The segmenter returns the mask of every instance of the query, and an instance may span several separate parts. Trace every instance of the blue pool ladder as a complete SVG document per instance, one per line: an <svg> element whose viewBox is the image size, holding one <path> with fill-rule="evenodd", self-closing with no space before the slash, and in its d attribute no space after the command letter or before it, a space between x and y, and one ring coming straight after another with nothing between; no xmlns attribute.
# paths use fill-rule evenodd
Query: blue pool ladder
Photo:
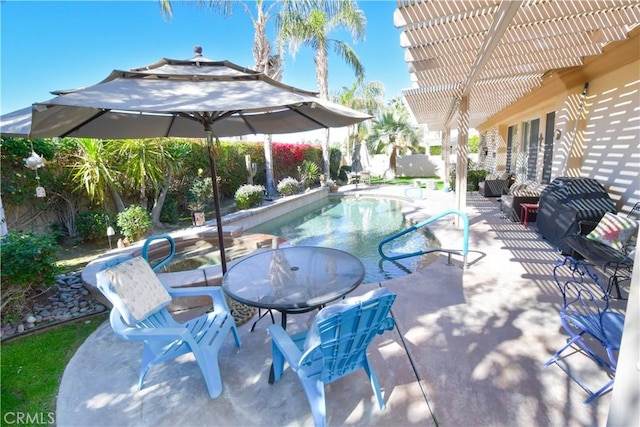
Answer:
<svg viewBox="0 0 640 427"><path fill-rule="evenodd" d="M450 260L452 254L460 254L459 250L446 249L442 248L435 248L404 254L392 256L386 255L383 251L383 246L388 243L408 233L416 230L431 223L440 219L445 216L453 214L459 216L463 222L463 247L462 251L463 257L463 268L467 268L467 258L469 250L468 246L469 238L469 221L467 216L464 212L457 210L448 210L439 214L424 221L414 225L391 236L382 240L378 246L378 253L383 259L392 261L426 254L434 252L445 252L449 253L449 264L451 264Z"/></svg>

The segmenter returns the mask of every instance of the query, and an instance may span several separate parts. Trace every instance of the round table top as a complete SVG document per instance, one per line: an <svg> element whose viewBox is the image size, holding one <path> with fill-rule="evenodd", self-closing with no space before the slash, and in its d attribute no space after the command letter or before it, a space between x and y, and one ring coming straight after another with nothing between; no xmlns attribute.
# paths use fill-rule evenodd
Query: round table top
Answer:
<svg viewBox="0 0 640 427"><path fill-rule="evenodd" d="M228 269L222 280L222 288L231 298L248 305L263 308L275 309L282 312L308 311L340 298L355 289L364 279L365 270L361 261L356 257L346 252L331 248L307 246L292 246L284 248L262 251L241 260Z"/></svg>

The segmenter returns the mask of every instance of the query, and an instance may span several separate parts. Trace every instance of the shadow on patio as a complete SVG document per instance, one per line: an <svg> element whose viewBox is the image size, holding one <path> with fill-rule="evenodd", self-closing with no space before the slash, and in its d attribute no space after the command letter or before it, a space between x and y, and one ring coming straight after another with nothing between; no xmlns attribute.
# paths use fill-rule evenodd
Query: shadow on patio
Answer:
<svg viewBox="0 0 640 427"><path fill-rule="evenodd" d="M376 338L370 349L370 359L377 372L387 409L380 413L365 374L353 374L326 387L328 425L335 425L506 425L604 425L611 395L606 395L586 407L582 402L587 395L557 367L544 368L544 362L566 341L558 316L561 299L553 281L552 270L558 254L536 234L534 226L527 229L504 218L496 201L469 193L467 214L470 220L470 267L463 271L460 258L448 267L446 255L439 255L428 267L401 278L380 283L398 295L392 310L398 328ZM265 320L251 334L249 322L239 328L243 346L237 350L230 340L219 353L224 393L217 399L209 400L201 373L190 356L153 368L142 391L136 389L141 346L116 340L108 324L102 325L79 350L66 369L58 396L57 425L311 425L313 419L297 376L286 369L281 381L272 385L267 382L272 353ZM423 215L432 215L454 206L453 194L433 191L417 203ZM446 247L459 246L463 234L446 221L440 221L432 228ZM570 367L592 376L597 383L607 378L594 363L578 355L567 360ZM289 333L307 327L313 313L289 316ZM361 285L354 294L366 292L379 284Z"/></svg>

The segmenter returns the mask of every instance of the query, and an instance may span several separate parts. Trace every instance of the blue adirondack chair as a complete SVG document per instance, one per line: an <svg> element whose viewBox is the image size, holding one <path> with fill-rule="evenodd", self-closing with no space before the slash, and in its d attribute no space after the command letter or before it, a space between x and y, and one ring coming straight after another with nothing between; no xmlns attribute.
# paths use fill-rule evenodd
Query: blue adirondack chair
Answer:
<svg viewBox="0 0 640 427"><path fill-rule="evenodd" d="M620 346L624 321L624 315L611 310L609 304L609 295L598 281L598 277L590 272L586 264L571 257L559 260L554 268L554 278L563 298L563 304L560 313L561 324L570 337L565 345L555 353L551 359L546 362L545 367L555 363L574 381L590 395L583 403L588 404L606 392L612 387L617 365L617 356ZM562 354L565 350L577 347L607 371L611 379L597 391L593 391L586 386L582 380L562 363L557 363L563 358ZM597 346L602 346L607 354L606 359L598 354Z"/></svg>
<svg viewBox="0 0 640 427"><path fill-rule="evenodd" d="M276 324L269 326L269 333L272 339L274 381L278 381L282 376L285 359L293 371L297 373L308 399L316 426L326 426L326 410L324 386L361 368L365 369L381 410L385 408L377 378L367 356L367 348L377 334L393 329L395 323L389 313L396 296L385 288L379 288L360 297L346 299L339 303L324 308L316 316L309 330L289 337L281 325Z"/></svg>
<svg viewBox="0 0 640 427"><path fill-rule="evenodd" d="M221 288L216 286L208 287L172 288L164 286L146 261L140 257L128 259L97 273L97 287L113 305L109 320L116 335L123 340L144 341L142 360L138 387L142 389L145 377L152 366L173 359L182 354L193 353L204 377L210 398L216 398L222 392L222 384L218 362L218 352L229 332L233 333L236 346L241 345L234 319L231 315ZM209 296L214 304L211 311L183 323L178 323L166 308L173 297Z"/></svg>

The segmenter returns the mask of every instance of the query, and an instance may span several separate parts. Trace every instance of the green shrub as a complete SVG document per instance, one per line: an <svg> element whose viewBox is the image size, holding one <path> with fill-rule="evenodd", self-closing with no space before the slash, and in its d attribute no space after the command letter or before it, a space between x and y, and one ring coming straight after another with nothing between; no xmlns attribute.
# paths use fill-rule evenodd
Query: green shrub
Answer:
<svg viewBox="0 0 640 427"><path fill-rule="evenodd" d="M2 198L5 209L10 205L18 206L27 205L38 206L42 200L35 197L35 187L41 185L47 189L48 194L55 188L57 192L62 189L55 183L58 171L53 160L56 149L54 143L49 139L35 139L31 140L20 138L12 138L0 137L0 148L2 163L0 171L2 186ZM31 155L32 147L34 151L47 161L46 167L38 170L38 180L36 174L25 167L24 159ZM43 206L39 206L38 210L43 210Z"/></svg>
<svg viewBox="0 0 640 427"><path fill-rule="evenodd" d="M64 240L65 236L65 234L63 230L63 226L60 222L56 222L49 225L49 235L54 239L56 243L60 243Z"/></svg>
<svg viewBox="0 0 640 427"><path fill-rule="evenodd" d="M211 177L205 177L199 176L193 179L189 192L189 209L195 212L204 211L205 208L209 200L213 198L213 189Z"/></svg>
<svg viewBox="0 0 640 427"><path fill-rule="evenodd" d="M59 248L53 237L46 235L36 235L29 233L22 234L11 232L2 238L2 243L0 247L0 256L2 263L0 274L2 286L0 309L4 321L17 321L28 309L26 302L29 291L33 288L45 288L55 284L55 277L60 270L56 263L56 253Z"/></svg>
<svg viewBox="0 0 640 427"><path fill-rule="evenodd" d="M236 206L239 210L248 209L261 205L262 203L265 190L265 187L261 185L247 185L249 184L240 186L235 194L235 202Z"/></svg>
<svg viewBox="0 0 640 427"><path fill-rule="evenodd" d="M56 253L60 248L53 237L48 235L35 235L31 233L23 233L9 232L2 240L0 248L0 256L2 260L2 267L0 271L3 284L28 286L33 285L51 285L55 283L55 277L59 270L56 264Z"/></svg>
<svg viewBox="0 0 640 427"><path fill-rule="evenodd" d="M473 191L478 191L479 187L478 183L484 180L487 174L486 170L469 170L467 180L468 184L468 188Z"/></svg>
<svg viewBox="0 0 640 427"><path fill-rule="evenodd" d="M336 148L332 147L330 151L330 178L336 180L338 176L342 154L340 150Z"/></svg>
<svg viewBox="0 0 640 427"><path fill-rule="evenodd" d="M488 173L484 170L468 169L467 176L467 191L477 191L479 188L478 183L484 180L487 174ZM455 169L450 172L450 188L454 191L456 184L456 173ZM470 167L475 167L475 164L470 160L469 163Z"/></svg>
<svg viewBox="0 0 640 427"><path fill-rule="evenodd" d="M173 224L177 224L179 220L180 216L179 211L178 202L175 198L171 197L166 199L163 205L160 215L160 221L164 223Z"/></svg>
<svg viewBox="0 0 640 427"><path fill-rule="evenodd" d="M113 224L109 224L108 215L103 212L87 211L77 215L76 220L76 228L80 238L84 241L93 240L106 237L107 227Z"/></svg>
<svg viewBox="0 0 640 427"><path fill-rule="evenodd" d="M308 160L304 160L301 166L298 166L298 171L300 178L300 183L304 184L305 187L308 187L319 179L320 174L320 170L319 166L315 163Z"/></svg>
<svg viewBox="0 0 640 427"><path fill-rule="evenodd" d="M442 153L442 146L438 145L434 146L430 146L429 149L429 154L432 156L440 156Z"/></svg>
<svg viewBox="0 0 640 427"><path fill-rule="evenodd" d="M478 153L479 151L480 140L478 135L474 135L468 139L468 145L469 153Z"/></svg>
<svg viewBox="0 0 640 427"><path fill-rule="evenodd" d="M338 174L338 181L345 183L348 182L348 175L351 171L351 166L346 165L342 165L344 166L341 166Z"/></svg>
<svg viewBox="0 0 640 427"><path fill-rule="evenodd" d="M286 177L279 182L277 186L278 192L284 196L289 196L297 193L300 189L300 182L295 179L291 177Z"/></svg>
<svg viewBox="0 0 640 427"><path fill-rule="evenodd" d="M130 205L125 211L118 214L117 219L117 224L122 234L132 242L139 239L145 232L151 228L152 224L150 213L140 206L134 205Z"/></svg>

